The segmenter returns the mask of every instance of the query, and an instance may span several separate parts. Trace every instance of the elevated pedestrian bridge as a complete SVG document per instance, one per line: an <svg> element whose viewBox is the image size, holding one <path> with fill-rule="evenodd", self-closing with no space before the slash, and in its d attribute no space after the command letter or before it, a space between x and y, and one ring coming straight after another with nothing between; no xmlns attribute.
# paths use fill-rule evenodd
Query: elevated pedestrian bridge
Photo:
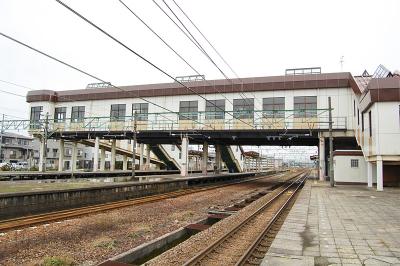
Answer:
<svg viewBox="0 0 400 266"><path fill-rule="evenodd" d="M226 144L250 145L263 144L279 145L289 141L294 145L306 144L317 145L318 132L328 131L329 127L328 109L307 109L303 110L279 110L247 111L195 112L187 113L173 112L137 114L133 116L113 117L86 117L78 121L68 118L61 120L50 118L32 121L28 120L5 120L3 127L7 130L24 129L29 131L32 135L42 135L45 128L49 133L49 138L60 139L71 139L75 140L100 138L105 139L132 139L136 127L138 141L142 143L156 144L164 144L179 143L182 136L186 134L190 135L191 141L201 143L206 140L211 143L216 143L220 142ZM347 131L347 117L332 117L332 130L337 131Z"/></svg>

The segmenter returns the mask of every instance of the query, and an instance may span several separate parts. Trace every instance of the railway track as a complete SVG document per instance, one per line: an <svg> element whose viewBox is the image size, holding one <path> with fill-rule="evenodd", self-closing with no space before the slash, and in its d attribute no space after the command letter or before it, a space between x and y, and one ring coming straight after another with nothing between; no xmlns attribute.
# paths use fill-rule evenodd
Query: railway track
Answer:
<svg viewBox="0 0 400 266"><path fill-rule="evenodd" d="M102 212L119 208L149 203L159 201L166 199L209 190L250 182L261 179L278 177L283 174L273 174L275 175L270 175L253 178L241 181L232 182L227 184L216 185L210 186L193 188L160 194L138 198L120 201L77 208L67 210L27 216L18 218L0 221L0 232L8 231L20 228L27 227L39 224L51 222L68 219L95 213Z"/></svg>
<svg viewBox="0 0 400 266"><path fill-rule="evenodd" d="M308 172L303 172L299 175L295 176L290 183L277 188L277 194L260 207L253 212L241 222L219 238L217 239L189 260L183 265L221 265L221 263L225 265L259 265L269 246L272 241L270 234L274 229L274 225L285 211L303 184L308 175Z"/></svg>

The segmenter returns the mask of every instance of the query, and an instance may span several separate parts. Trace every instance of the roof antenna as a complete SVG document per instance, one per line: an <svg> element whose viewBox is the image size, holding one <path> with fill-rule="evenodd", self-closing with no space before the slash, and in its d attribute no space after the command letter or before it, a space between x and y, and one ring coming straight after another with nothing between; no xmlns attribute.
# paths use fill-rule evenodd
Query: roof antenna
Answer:
<svg viewBox="0 0 400 266"><path fill-rule="evenodd" d="M341 56L340 58L341 72L343 72L344 56Z"/></svg>

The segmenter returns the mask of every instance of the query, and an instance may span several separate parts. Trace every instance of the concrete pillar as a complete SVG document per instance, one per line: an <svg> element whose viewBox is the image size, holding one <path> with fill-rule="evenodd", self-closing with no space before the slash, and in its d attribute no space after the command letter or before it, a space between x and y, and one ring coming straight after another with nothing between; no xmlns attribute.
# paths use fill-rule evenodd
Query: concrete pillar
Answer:
<svg viewBox="0 0 400 266"><path fill-rule="evenodd" d="M150 170L150 144L146 144L146 157L145 170Z"/></svg>
<svg viewBox="0 0 400 266"><path fill-rule="evenodd" d="M77 147L77 142L73 142L72 147L71 165L71 167L72 172L75 172L76 171L77 155L78 152Z"/></svg>
<svg viewBox="0 0 400 266"><path fill-rule="evenodd" d="M62 172L64 167L64 159L65 147L64 143L65 144L63 139L60 139L59 142L59 153L58 170L60 172Z"/></svg>
<svg viewBox="0 0 400 266"><path fill-rule="evenodd" d="M100 160L100 171L105 171L105 163L106 153L105 149L101 149Z"/></svg>
<svg viewBox="0 0 400 266"><path fill-rule="evenodd" d="M139 164L139 168L140 170L144 170L144 143L141 143L140 146L140 153Z"/></svg>
<svg viewBox="0 0 400 266"><path fill-rule="evenodd" d="M383 191L383 162L381 158L376 162L377 164L377 191Z"/></svg>
<svg viewBox="0 0 400 266"><path fill-rule="evenodd" d="M208 155L208 143L206 142L204 142L203 145L202 167L202 173L203 175L207 175L208 172L207 171Z"/></svg>
<svg viewBox="0 0 400 266"><path fill-rule="evenodd" d="M319 140L319 179L320 181L324 181L325 179L325 143L325 139L324 137L320 137Z"/></svg>
<svg viewBox="0 0 400 266"><path fill-rule="evenodd" d="M114 171L115 170L116 154L116 140L114 139L112 140L111 149L111 156L110 167L110 171Z"/></svg>
<svg viewBox="0 0 400 266"><path fill-rule="evenodd" d="M99 137L96 137L95 140L94 154L93 159L94 157L93 167L93 171L98 171L99 152L99 149L100 141Z"/></svg>
<svg viewBox="0 0 400 266"><path fill-rule="evenodd" d="M367 180L368 187L370 187L371 188L373 184L373 167L372 162L367 161L367 170L368 182Z"/></svg>
<svg viewBox="0 0 400 266"><path fill-rule="evenodd" d="M42 172L46 170L44 168L43 170L44 157L45 147L45 143L43 138L41 138L40 141L39 158L39 172Z"/></svg>
<svg viewBox="0 0 400 266"><path fill-rule="evenodd" d="M215 159L216 169L215 173L218 174L221 172L221 146L219 145L215 145Z"/></svg>
<svg viewBox="0 0 400 266"><path fill-rule="evenodd" d="M123 155L123 170L125 171L129 168L127 167L128 165L127 155Z"/></svg>
<svg viewBox="0 0 400 266"><path fill-rule="evenodd" d="M187 176L188 174L188 149L189 141L187 136L186 136L182 138L181 152L182 152L181 162L182 162L181 172L181 176Z"/></svg>

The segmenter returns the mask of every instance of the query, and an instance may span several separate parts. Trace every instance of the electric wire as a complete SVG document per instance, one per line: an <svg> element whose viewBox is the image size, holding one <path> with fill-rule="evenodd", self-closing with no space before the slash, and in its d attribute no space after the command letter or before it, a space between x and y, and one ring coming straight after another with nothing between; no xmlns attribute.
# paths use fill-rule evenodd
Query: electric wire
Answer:
<svg viewBox="0 0 400 266"><path fill-rule="evenodd" d="M243 91L243 85L244 81L241 79L237 73L219 52L215 47L203 33L192 20L187 14L179 5L175 0L172 0L174 3L178 8L190 22L201 35L207 42L212 48L222 61L225 63L235 76L236 78L240 80L242 88L242 92L245 97L247 98L249 97L246 97ZM258 98L252 92L252 96L257 100Z"/></svg>
<svg viewBox="0 0 400 266"><path fill-rule="evenodd" d="M7 35L1 32L0 31L0 35L25 47L53 60L60 63L81 73L101 82L106 83L106 81L98 77L72 65L54 57L29 45ZM176 113L175 112L169 109L158 104L141 97L138 94L136 97L148 103L152 104L169 112L174 113ZM127 91L115 85L111 84L112 87L121 91L128 93L131 91ZM196 122L200 123L200 122L193 120ZM201 123L202 124L208 126L208 125ZM194 119L189 119L192 120Z"/></svg>
<svg viewBox="0 0 400 266"><path fill-rule="evenodd" d="M202 52L215 67L219 70L226 80L230 82L232 86L234 85L233 81L227 76L215 62L211 57L201 45L200 43L189 30L179 18L176 14L164 0L162 0L165 5L184 28L183 30L169 14L154 0L152 1L178 28L198 49ZM239 92L240 97L248 103L249 103L249 98L244 95L243 90L243 82L241 79L242 85L241 83L241 88L242 92Z"/></svg>
<svg viewBox="0 0 400 266"><path fill-rule="evenodd" d="M195 74L201 75L198 71L191 66L175 49L173 49L171 45L170 45L158 34L138 15L134 12L133 12L131 8L130 8L121 0L119 0L121 3L122 4L140 21L154 34L171 50L180 58L190 67L197 73ZM224 95L219 89L215 88L215 85L211 84L209 81L205 80L204 80L209 86L214 87L214 89L220 93L230 104L233 104L231 100Z"/></svg>
<svg viewBox="0 0 400 266"><path fill-rule="evenodd" d="M82 15L78 12L67 5L60 0L54 0L58 3L77 16L95 28L114 41L132 53L157 70L187 89L188 90L197 95L201 98L210 103L214 106L222 111L225 111L215 104L203 96L177 79L143 56L126 45L115 37L110 34ZM235 117L233 114L227 113L233 117L254 128L254 126L249 124L245 121L241 120L242 119ZM194 119L188 119L193 121L199 123L212 128L211 126L198 121ZM174 111L169 111L172 112Z"/></svg>

